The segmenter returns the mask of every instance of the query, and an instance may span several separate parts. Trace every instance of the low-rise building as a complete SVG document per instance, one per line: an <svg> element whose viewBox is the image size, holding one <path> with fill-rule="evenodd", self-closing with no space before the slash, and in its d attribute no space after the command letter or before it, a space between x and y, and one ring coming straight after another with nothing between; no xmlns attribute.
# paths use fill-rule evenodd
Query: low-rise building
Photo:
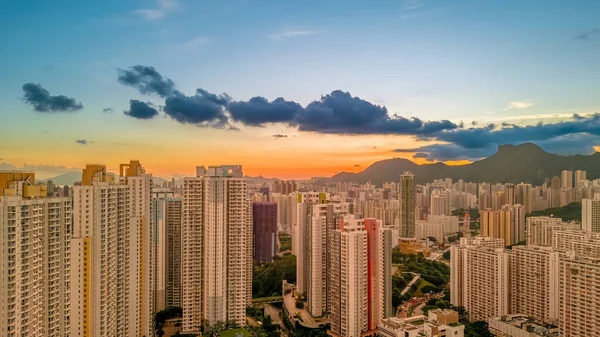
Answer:
<svg viewBox="0 0 600 337"><path fill-rule="evenodd" d="M384 319L378 326L379 335L385 337L443 337L447 336L460 337L464 337L464 326L458 322L458 313L450 309L438 309L429 311L428 316L419 315L406 318L401 318L393 317Z"/></svg>
<svg viewBox="0 0 600 337"><path fill-rule="evenodd" d="M559 337L559 328L555 325L533 319L521 314L513 314L505 316L493 318L488 321L490 332L499 337Z"/></svg>

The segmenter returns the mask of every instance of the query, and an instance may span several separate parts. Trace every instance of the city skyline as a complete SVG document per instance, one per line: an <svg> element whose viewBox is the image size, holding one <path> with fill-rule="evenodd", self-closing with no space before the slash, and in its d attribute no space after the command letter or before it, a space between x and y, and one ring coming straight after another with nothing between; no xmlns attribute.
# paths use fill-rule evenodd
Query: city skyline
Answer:
<svg viewBox="0 0 600 337"><path fill-rule="evenodd" d="M591 154L599 144L599 104L593 90L599 83L596 56L600 50L600 36L595 16L600 4L587 1L557 2L528 1L484 2L461 0L450 4L437 0L380 1L377 5L355 1L319 3L313 1L282 3L235 1L224 3L177 0L142 0L129 2L109 1L102 6L91 6L70 0L57 7L37 0L24 6L10 4L0 15L0 27L15 34L1 36L12 48L0 57L6 70L0 88L0 142L0 169L22 168L26 164L45 169L48 174L38 174L41 179L80 169L90 162L102 162L115 169L122 160L136 157L156 176L193 175L194 163L240 163L249 176L297 178L361 171L373 162L397 156L420 163L438 161L464 163L493 154L498 144L533 142L550 152Z"/></svg>

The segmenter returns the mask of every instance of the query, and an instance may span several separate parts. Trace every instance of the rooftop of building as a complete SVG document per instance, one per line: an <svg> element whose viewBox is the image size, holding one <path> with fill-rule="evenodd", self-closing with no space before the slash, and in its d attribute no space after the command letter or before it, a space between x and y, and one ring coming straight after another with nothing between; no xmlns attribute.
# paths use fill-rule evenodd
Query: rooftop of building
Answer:
<svg viewBox="0 0 600 337"><path fill-rule="evenodd" d="M503 323L508 324L526 331L535 333L540 336L549 337L558 337L558 326L547 322L540 321L523 314L512 314L506 316L493 318L492 320L499 321Z"/></svg>

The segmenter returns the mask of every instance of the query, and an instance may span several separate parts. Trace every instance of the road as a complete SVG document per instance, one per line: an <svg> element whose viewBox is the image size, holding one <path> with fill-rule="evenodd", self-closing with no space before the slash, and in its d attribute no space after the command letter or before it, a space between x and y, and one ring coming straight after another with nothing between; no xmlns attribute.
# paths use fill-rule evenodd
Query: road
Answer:
<svg viewBox="0 0 600 337"><path fill-rule="evenodd" d="M272 305L265 302L264 307L264 311L265 315L267 315L271 316L272 322L274 324L278 324L282 327L284 326L282 320L281 322L280 314L280 310Z"/></svg>
<svg viewBox="0 0 600 337"><path fill-rule="evenodd" d="M401 295L405 295L410 289L410 288L413 284L419 280L420 276L420 274L416 274L413 278L401 292Z"/></svg>

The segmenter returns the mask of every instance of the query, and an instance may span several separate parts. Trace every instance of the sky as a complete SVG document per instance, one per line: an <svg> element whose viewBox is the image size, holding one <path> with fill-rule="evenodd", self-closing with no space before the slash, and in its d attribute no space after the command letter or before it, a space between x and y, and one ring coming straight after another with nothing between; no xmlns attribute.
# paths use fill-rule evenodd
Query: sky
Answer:
<svg viewBox="0 0 600 337"><path fill-rule="evenodd" d="M421 163L440 161L458 165L492 155L500 144L536 143L549 152L564 154L591 154L600 143L600 61L600 23L597 19L600 2L585 0L398 0L348 1L285 0L107 0L100 2L63 0L56 2L33 0L6 3L0 15L0 169L33 169L41 179L80 169L87 163L104 163L112 170L131 159L137 159L154 175L164 177L192 174L196 165L242 164L246 175L287 178L327 176L343 171L361 171L375 161L396 157Z"/></svg>

